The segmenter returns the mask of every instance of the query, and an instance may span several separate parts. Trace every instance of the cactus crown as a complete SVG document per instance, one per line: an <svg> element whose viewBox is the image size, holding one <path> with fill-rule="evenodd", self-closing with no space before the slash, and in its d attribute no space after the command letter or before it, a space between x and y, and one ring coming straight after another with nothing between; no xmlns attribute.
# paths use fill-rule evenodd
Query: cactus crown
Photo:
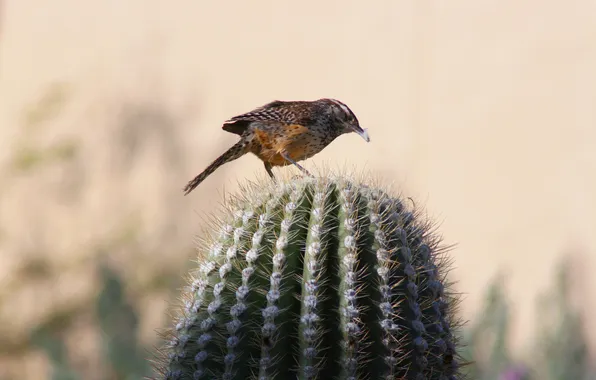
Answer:
<svg viewBox="0 0 596 380"><path fill-rule="evenodd" d="M444 249L426 221L406 206L406 202L390 196L384 191L358 184L344 178L307 178L267 185L251 185L230 201L227 215L211 228L200 254L199 267L184 294L183 307L175 327L167 333L167 342L157 368L164 379L460 379L453 307L458 299L446 291Z"/></svg>

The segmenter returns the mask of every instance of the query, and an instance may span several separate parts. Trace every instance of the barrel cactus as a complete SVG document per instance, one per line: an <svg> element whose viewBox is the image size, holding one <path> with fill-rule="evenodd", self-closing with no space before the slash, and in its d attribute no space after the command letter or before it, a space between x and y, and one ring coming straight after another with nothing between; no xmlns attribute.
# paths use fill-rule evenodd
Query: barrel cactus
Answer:
<svg viewBox="0 0 596 380"><path fill-rule="evenodd" d="M167 342L156 365L161 379L461 379L457 349L457 323L453 311L457 298L448 291L445 279L445 249L427 221L409 206L411 202L345 178L305 178L249 185L237 196L228 200L225 215L210 225L200 250L199 267L192 275L183 295L183 306L174 328L167 332Z"/></svg>

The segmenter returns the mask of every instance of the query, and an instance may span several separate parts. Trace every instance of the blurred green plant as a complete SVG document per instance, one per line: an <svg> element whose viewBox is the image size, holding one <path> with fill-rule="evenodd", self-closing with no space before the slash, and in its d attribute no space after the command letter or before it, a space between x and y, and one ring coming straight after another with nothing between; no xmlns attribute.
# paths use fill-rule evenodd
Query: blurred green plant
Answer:
<svg viewBox="0 0 596 380"><path fill-rule="evenodd" d="M105 264L99 264L99 270L102 282L102 288L95 301L95 318L101 333L101 345L102 367L107 379L116 380L128 380L139 379L150 373L150 365L145 359L147 351L138 341L138 314L133 305L128 302L125 296L123 281L118 274ZM64 338L71 314L67 313L63 318L56 318L34 329L31 335L31 343L45 352L52 366L51 380L75 380L87 378L80 375L71 367L68 361L68 354Z"/></svg>
<svg viewBox="0 0 596 380"><path fill-rule="evenodd" d="M96 301L96 317L102 333L102 350L106 366L110 366L113 372L112 379L135 379L141 374L149 374L149 368L143 354L143 350L138 341L138 316L133 306L125 299L123 283L118 274L105 265L101 265L100 269L104 286Z"/></svg>
<svg viewBox="0 0 596 380"><path fill-rule="evenodd" d="M136 306L176 296L172 290L182 283L176 264L167 267L145 259L153 254L147 248L160 251L155 245L163 244L175 250L179 261L188 256L190 242L172 248L172 236L179 232L181 210L169 205L157 228L148 232L159 242L147 244L144 220L135 213L127 213L120 216L113 236L103 236L97 246L104 247L108 257L117 257L120 252L126 252L129 260L138 256L143 259L142 263L135 259L135 275L122 278L108 268L99 265L102 291L97 294L94 286L90 292L72 297L61 295L51 307L39 313L34 325L22 323L16 329L10 313L0 314L0 380L21 379L24 368L35 371L37 360L29 360L35 352L43 352L52 366L51 379L103 379L125 379L141 379L147 372L148 365L145 359L153 349L139 344L138 323L144 316ZM83 152L83 140L78 140L81 128L68 135L57 136L53 130L73 104L78 104L70 83L57 81L47 86L23 110L18 121L18 130L6 159L0 168L0 196L7 192L18 180L29 177L39 180L38 175L48 170L59 169L60 179L52 189L42 183L46 203L57 203L77 208L78 195L87 189L85 172L88 163L79 153ZM184 116L158 102L124 98L117 110L106 145L111 147L114 170L109 169L109 180L119 181L118 175L128 175L145 148L157 142L161 148L151 156L162 155L169 166L168 173L185 172L181 145L185 135L175 132ZM77 271L87 273L96 246L81 246L80 255L66 260L56 260L51 247L46 248L40 236L49 233L41 223L35 235L27 235L23 244L15 244L15 255L19 260L11 276L0 286L0 309L8 310L12 302L21 301L37 288L52 287L59 277L66 277ZM85 350L74 348L72 344L78 328L88 331L101 331L101 341ZM101 347L101 371L97 371L97 362L93 346ZM13 237L6 234L0 225L0 244ZM125 286L128 290L128 297L123 296ZM37 209L29 215L37 217Z"/></svg>
<svg viewBox="0 0 596 380"><path fill-rule="evenodd" d="M30 130L38 128L44 123L58 116L63 109L70 96L70 90L68 84L61 82L54 82L48 86L38 99L27 107L26 108L23 114L22 125L26 130Z"/></svg>
<svg viewBox="0 0 596 380"><path fill-rule="evenodd" d="M36 330L32 335L32 343L43 350L46 354L52 366L52 370L50 378L53 380L77 380L82 379L70 367L67 358L67 350L63 341L60 337L55 336L53 332L46 328L42 328Z"/></svg>
<svg viewBox="0 0 596 380"><path fill-rule="evenodd" d="M596 369L588 351L583 317L573 304L570 296L573 292L571 280L572 276L570 266L563 262L561 268L557 275L555 287L539 299L538 306L538 313L540 317L537 322L538 330L535 352L537 352L537 370L540 379L557 380L565 380L569 379L586 380L596 379Z"/></svg>
<svg viewBox="0 0 596 380"><path fill-rule="evenodd" d="M509 352L508 336L511 322L510 305L506 295L504 278L498 275L487 291L483 309L474 320L474 324L465 331L464 336L466 347L463 356L474 363L466 368L470 379L485 380L596 380L596 372L588 351L587 336L582 316L570 299L572 292L570 265L560 265L553 288L539 299L536 325L538 328L536 341L528 347L528 360L524 362L512 357Z"/></svg>
<svg viewBox="0 0 596 380"><path fill-rule="evenodd" d="M43 163L49 164L54 163L58 163L62 161L67 161L75 157L78 151L78 145L76 141L72 140L62 140L46 148L38 148L31 145L22 143L20 146L15 149L12 160L14 169L20 172L26 172L36 168Z"/></svg>
<svg viewBox="0 0 596 380"><path fill-rule="evenodd" d="M467 348L464 356L473 360L474 365L470 366L468 374L472 379L485 380L498 379L499 374L508 368L512 363L507 350L507 335L510 322L509 304L504 289L504 279L499 274L487 290L483 307L479 314L473 319L474 323L464 334Z"/></svg>
<svg viewBox="0 0 596 380"><path fill-rule="evenodd" d="M78 143L72 139L60 140L56 142L48 147L39 147L34 142L34 134L39 131L42 125L50 121L60 115L69 100L70 90L67 84L58 82L48 86L39 99L34 102L24 110L21 123L22 129L21 137L17 139L11 162L14 169L18 172L27 172L36 168L41 164L67 161L75 157L78 151Z"/></svg>

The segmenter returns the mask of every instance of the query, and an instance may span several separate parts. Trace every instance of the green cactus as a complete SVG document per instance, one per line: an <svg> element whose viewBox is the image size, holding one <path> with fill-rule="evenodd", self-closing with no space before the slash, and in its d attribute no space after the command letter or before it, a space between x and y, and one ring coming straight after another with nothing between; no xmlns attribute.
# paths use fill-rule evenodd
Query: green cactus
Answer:
<svg viewBox="0 0 596 380"><path fill-rule="evenodd" d="M444 278L446 262L438 237L432 233L430 223L421 220L419 214L406 207L407 202L379 190L343 178L329 179L307 177L269 185L253 184L242 190L240 196L229 200L227 214L210 229L200 252L199 266L184 294L184 304L175 328L165 334L168 340L156 367L162 379L461 379L457 349L457 323L452 312L458 299L449 293Z"/></svg>

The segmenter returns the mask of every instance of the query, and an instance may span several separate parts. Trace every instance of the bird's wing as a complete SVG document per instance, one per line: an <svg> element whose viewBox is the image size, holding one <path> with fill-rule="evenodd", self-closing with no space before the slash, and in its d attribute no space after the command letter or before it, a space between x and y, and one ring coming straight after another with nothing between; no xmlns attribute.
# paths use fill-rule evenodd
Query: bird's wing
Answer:
<svg viewBox="0 0 596 380"><path fill-rule="evenodd" d="M246 113L234 117L224 122L222 129L228 132L242 135L247 129L251 122L260 121L264 122L273 121L285 124L289 124L296 123L296 116L292 109L301 102L289 102L276 100Z"/></svg>

